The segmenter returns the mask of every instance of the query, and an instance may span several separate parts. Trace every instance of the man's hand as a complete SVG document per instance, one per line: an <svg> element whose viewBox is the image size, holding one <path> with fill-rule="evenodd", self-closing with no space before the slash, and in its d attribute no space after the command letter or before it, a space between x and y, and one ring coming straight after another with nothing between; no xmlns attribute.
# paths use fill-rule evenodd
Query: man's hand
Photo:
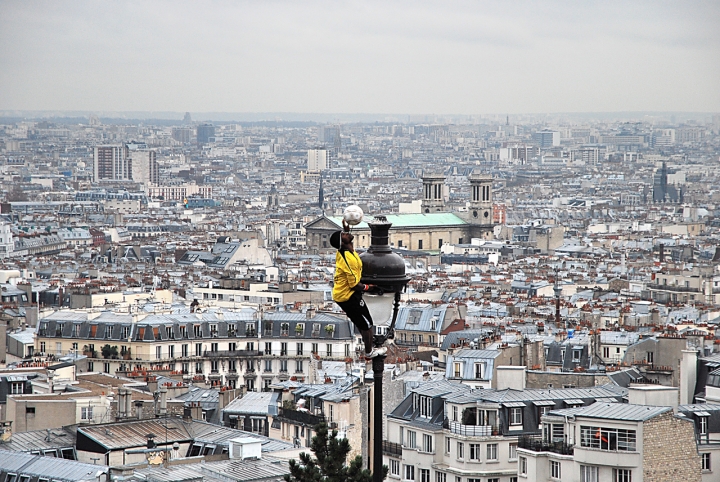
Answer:
<svg viewBox="0 0 720 482"><path fill-rule="evenodd" d="M350 227L347 223L343 217L342 222L343 230L346 232L350 232Z"/></svg>

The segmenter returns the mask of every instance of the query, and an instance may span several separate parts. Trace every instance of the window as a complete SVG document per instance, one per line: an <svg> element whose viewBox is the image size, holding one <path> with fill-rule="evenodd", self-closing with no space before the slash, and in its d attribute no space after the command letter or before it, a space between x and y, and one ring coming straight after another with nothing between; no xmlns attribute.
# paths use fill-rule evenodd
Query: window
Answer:
<svg viewBox="0 0 720 482"><path fill-rule="evenodd" d="M711 458L710 460L711 454L709 453L702 453L701 456L702 470L706 471L710 471L711 469Z"/></svg>
<svg viewBox="0 0 720 482"><path fill-rule="evenodd" d="M609 347L603 347L603 357L607 359L608 358L610 357L610 351Z"/></svg>
<svg viewBox="0 0 720 482"><path fill-rule="evenodd" d="M302 356L303 354L303 348L304 344L302 343L297 343L296 346L296 353L298 356Z"/></svg>
<svg viewBox="0 0 720 482"><path fill-rule="evenodd" d="M398 460L390 459L390 474L399 476L400 474L400 463Z"/></svg>
<svg viewBox="0 0 720 482"><path fill-rule="evenodd" d="M93 416L93 407L91 406L89 407L82 407L81 410L81 419L84 420L92 420Z"/></svg>
<svg viewBox="0 0 720 482"><path fill-rule="evenodd" d="M407 447L412 448L416 448L416 432L414 431L408 431L408 440Z"/></svg>
<svg viewBox="0 0 720 482"><path fill-rule="evenodd" d="M490 444L488 444L486 449L487 455L487 460L489 461L493 461L498 459L498 444L494 443Z"/></svg>
<svg viewBox="0 0 720 482"><path fill-rule="evenodd" d="M187 344L183 344L181 347L181 356L184 357L188 357L188 346Z"/></svg>
<svg viewBox="0 0 720 482"><path fill-rule="evenodd" d="M510 425L522 425L522 408L520 407L514 407L510 409Z"/></svg>
<svg viewBox="0 0 720 482"><path fill-rule="evenodd" d="M265 345L264 354L267 355L271 355L272 353L272 343L270 342L266 342Z"/></svg>
<svg viewBox="0 0 720 482"><path fill-rule="evenodd" d="M194 325L194 330L193 330L195 339L196 338L201 338L202 336L202 330L201 325Z"/></svg>
<svg viewBox="0 0 720 482"><path fill-rule="evenodd" d="M632 482L632 471L629 469L613 469L613 473L612 482Z"/></svg>
<svg viewBox="0 0 720 482"><path fill-rule="evenodd" d="M451 449L451 438L449 437L445 437L445 454L449 454Z"/></svg>
<svg viewBox="0 0 720 482"><path fill-rule="evenodd" d="M319 352L318 343L312 343L311 346L311 353L316 354L320 353Z"/></svg>
<svg viewBox="0 0 720 482"><path fill-rule="evenodd" d="M406 480L414 480L415 478L414 473L415 467L412 465L404 465L403 476L404 474L403 479Z"/></svg>
<svg viewBox="0 0 720 482"><path fill-rule="evenodd" d="M288 365L287 367L288 362L287 359L282 359L284 360L280 360L280 372L287 372L288 370Z"/></svg>
<svg viewBox="0 0 720 482"><path fill-rule="evenodd" d="M423 240L419 240L418 243L418 249L421 250L423 249Z"/></svg>
<svg viewBox="0 0 720 482"><path fill-rule="evenodd" d="M296 373L303 373L304 371L304 364L303 360L296 360L296 367L295 369Z"/></svg>
<svg viewBox="0 0 720 482"><path fill-rule="evenodd" d="M233 359L232 359L228 361L228 371L231 373L235 373L237 370L237 363L236 365L237 360Z"/></svg>
<svg viewBox="0 0 720 482"><path fill-rule="evenodd" d="M581 358L582 350L573 350L572 357L572 361L575 362L579 362Z"/></svg>
<svg viewBox="0 0 720 482"><path fill-rule="evenodd" d="M591 465L580 465L580 482L600 482L600 469Z"/></svg>
<svg viewBox="0 0 720 482"><path fill-rule="evenodd" d="M272 360L267 359L265 360L264 361L264 371L267 372L272 372Z"/></svg>
<svg viewBox="0 0 720 482"><path fill-rule="evenodd" d="M24 390L24 382L12 382L11 385L11 394L23 394Z"/></svg>
<svg viewBox="0 0 720 482"><path fill-rule="evenodd" d="M438 241L438 249L442 248L443 242L442 238L441 240L440 238Z"/></svg>
<svg viewBox="0 0 720 482"><path fill-rule="evenodd" d="M162 360L162 346L156 346L156 359L160 360L161 358Z"/></svg>
<svg viewBox="0 0 720 482"><path fill-rule="evenodd" d="M435 482L447 482L447 476L445 473L441 472L436 472L436 475Z"/></svg>
<svg viewBox="0 0 720 482"><path fill-rule="evenodd" d="M458 421L458 407L456 406L452 406L452 421Z"/></svg>
<svg viewBox="0 0 720 482"><path fill-rule="evenodd" d="M110 363L108 362L104 362L104 373L110 373Z"/></svg>
<svg viewBox="0 0 720 482"><path fill-rule="evenodd" d="M196 343L195 346L195 356L202 356L202 343Z"/></svg>
<svg viewBox="0 0 720 482"><path fill-rule="evenodd" d="M211 344L211 352L218 352L218 343L216 342L212 343Z"/></svg>
<svg viewBox="0 0 720 482"><path fill-rule="evenodd" d="M464 443L460 442L458 442L457 445L457 459L463 459L464 457Z"/></svg>
<svg viewBox="0 0 720 482"><path fill-rule="evenodd" d="M219 362L216 360L212 360L211 363L211 372L214 373L218 373L219 371Z"/></svg>
<svg viewBox="0 0 720 482"><path fill-rule="evenodd" d="M469 456L470 460L476 461L480 461L480 456L481 444L471 443L469 445Z"/></svg>
<svg viewBox="0 0 720 482"><path fill-rule="evenodd" d="M453 362L453 376L457 378L459 378L461 375L461 363L459 363L455 362L454 364Z"/></svg>
<svg viewBox="0 0 720 482"><path fill-rule="evenodd" d="M26 406L26 414L34 414L36 413L35 408L36 407L32 407Z"/></svg>
<svg viewBox="0 0 720 482"><path fill-rule="evenodd" d="M646 359L648 363L652 365L654 362L654 352L647 352L647 356Z"/></svg>
<svg viewBox="0 0 720 482"><path fill-rule="evenodd" d="M282 323L281 326L280 332L281 336L287 336L289 333L289 323Z"/></svg>
<svg viewBox="0 0 720 482"><path fill-rule="evenodd" d="M281 350L280 355L283 356L287 356L288 352L287 344L286 342L282 342L281 345Z"/></svg>
<svg viewBox="0 0 720 482"><path fill-rule="evenodd" d="M524 457L519 457L518 462L518 471L519 475L527 475L527 459Z"/></svg>
<svg viewBox="0 0 720 482"><path fill-rule="evenodd" d="M88 370L89 372L93 372L94 370L94 362L88 362Z"/></svg>
<svg viewBox="0 0 720 482"><path fill-rule="evenodd" d="M420 481L421 482L430 482L430 470L428 469L419 469Z"/></svg>
<svg viewBox="0 0 720 482"><path fill-rule="evenodd" d="M700 434L704 435L708 433L708 417L704 416L700 416L698 419L698 430Z"/></svg>
<svg viewBox="0 0 720 482"><path fill-rule="evenodd" d="M513 460L517 459L517 443L513 443L509 444L509 460Z"/></svg>
<svg viewBox="0 0 720 482"><path fill-rule="evenodd" d="M557 479L561 478L561 469L560 462L551 460L550 463L550 477L553 478Z"/></svg>
<svg viewBox="0 0 720 482"><path fill-rule="evenodd" d="M483 377L484 368L484 364L480 363L475 363L474 365L474 369L475 379L482 379Z"/></svg>
<svg viewBox="0 0 720 482"><path fill-rule="evenodd" d="M326 344L326 356L328 357L332 357L333 355L333 345L331 344Z"/></svg>
<svg viewBox="0 0 720 482"><path fill-rule="evenodd" d="M603 450L614 451L636 451L636 432L633 430L629 430L599 427L581 426L581 447L595 448Z"/></svg>
<svg viewBox="0 0 720 482"><path fill-rule="evenodd" d="M203 363L201 362L196 362L195 366L195 370L196 374L202 374L203 372Z"/></svg>
<svg viewBox="0 0 720 482"><path fill-rule="evenodd" d="M173 345L171 345L168 347L169 351L168 356L169 354L169 358L175 358L175 355L174 350L175 346Z"/></svg>
<svg viewBox="0 0 720 482"><path fill-rule="evenodd" d="M420 416L426 418L430 418L432 415L432 398L427 396L419 396L419 402Z"/></svg>
<svg viewBox="0 0 720 482"><path fill-rule="evenodd" d="M423 452L432 453L433 451L433 439L431 435L427 434L423 434Z"/></svg>
<svg viewBox="0 0 720 482"><path fill-rule="evenodd" d="M40 342L40 350L44 355L46 352L46 342L42 341L44 342Z"/></svg>
<svg viewBox="0 0 720 482"><path fill-rule="evenodd" d="M518 482L518 478L514 476L512 477L510 477L509 482Z"/></svg>

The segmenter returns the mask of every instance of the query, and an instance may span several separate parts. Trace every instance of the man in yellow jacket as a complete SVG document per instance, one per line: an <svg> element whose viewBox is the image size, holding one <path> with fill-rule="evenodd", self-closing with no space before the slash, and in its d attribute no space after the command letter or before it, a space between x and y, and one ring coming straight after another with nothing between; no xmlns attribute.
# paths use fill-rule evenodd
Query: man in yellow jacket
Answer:
<svg viewBox="0 0 720 482"><path fill-rule="evenodd" d="M373 336L372 331L373 321L363 298L363 292L374 290L376 286L361 283L362 269L362 261L354 249L353 242L354 236L349 232L349 228L343 219L343 231L335 231L330 238L330 245L337 249L333 289L332 294L333 299L347 315L360 332L365 348L365 358L372 358L381 354L383 349L373 349Z"/></svg>

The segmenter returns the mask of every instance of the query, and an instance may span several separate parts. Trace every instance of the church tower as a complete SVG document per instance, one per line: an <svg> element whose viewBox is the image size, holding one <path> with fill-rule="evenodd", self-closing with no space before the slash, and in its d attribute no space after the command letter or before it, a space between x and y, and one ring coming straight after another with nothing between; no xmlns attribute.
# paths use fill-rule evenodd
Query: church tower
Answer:
<svg viewBox="0 0 720 482"><path fill-rule="evenodd" d="M422 213L442 212L445 210L444 195L444 185L445 177L441 175L423 175L423 197L421 207Z"/></svg>
<svg viewBox="0 0 720 482"><path fill-rule="evenodd" d="M469 209L471 222L474 224L493 224L493 211L492 206L493 202L492 195L492 177L487 175L472 173L469 177L471 188L471 199Z"/></svg>
<svg viewBox="0 0 720 482"><path fill-rule="evenodd" d="M279 194L276 188L275 184L272 184L270 191L267 198L267 209L277 209L279 205Z"/></svg>

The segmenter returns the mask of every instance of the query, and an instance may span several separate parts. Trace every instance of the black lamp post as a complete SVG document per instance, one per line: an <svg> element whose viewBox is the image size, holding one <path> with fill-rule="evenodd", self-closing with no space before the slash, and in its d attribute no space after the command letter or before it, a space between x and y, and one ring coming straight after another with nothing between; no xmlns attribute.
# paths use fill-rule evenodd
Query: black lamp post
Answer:
<svg viewBox="0 0 720 482"><path fill-rule="evenodd" d="M375 285L379 288L375 294L367 294L364 298L376 326L381 326L391 321L385 335L374 335L373 342L376 348L382 347L386 341L394 338L394 328L399 308L400 297L409 280L405 273L405 262L401 256L393 252L389 245L389 230L392 225L384 216L375 216L374 220L368 223L371 233L371 243L367 251L360 256L363 264L362 283ZM382 414L383 405L382 390L385 354L372 358L374 380L373 415L373 451L372 462L373 482L383 482L382 430L383 425Z"/></svg>

